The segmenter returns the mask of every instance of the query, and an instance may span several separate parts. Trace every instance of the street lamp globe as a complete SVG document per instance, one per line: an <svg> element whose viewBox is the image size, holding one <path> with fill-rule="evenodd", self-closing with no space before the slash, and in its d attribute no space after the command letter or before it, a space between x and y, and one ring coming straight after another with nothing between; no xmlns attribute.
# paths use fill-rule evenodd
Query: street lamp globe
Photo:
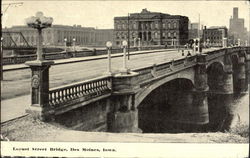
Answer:
<svg viewBox="0 0 250 158"><path fill-rule="evenodd" d="M74 43L76 40L74 37L73 39Z"/></svg>
<svg viewBox="0 0 250 158"><path fill-rule="evenodd" d="M65 38L64 41L67 42L67 38Z"/></svg>
<svg viewBox="0 0 250 158"><path fill-rule="evenodd" d="M37 12L35 16L31 16L31 17L25 19L25 21L27 25L27 26L32 28L37 29L38 34L37 39L38 43L37 41L37 60L43 60L42 43L42 29L49 27L52 25L53 19L52 17L45 17L42 12Z"/></svg>
<svg viewBox="0 0 250 158"><path fill-rule="evenodd" d="M106 47L109 48L113 47L112 46L112 42L111 41L107 41L106 43Z"/></svg>
<svg viewBox="0 0 250 158"><path fill-rule="evenodd" d="M30 17L25 19L27 25L30 27L38 29L41 29L49 27L52 25L53 19L52 17L45 17L42 12L38 12L37 11L36 16L32 16Z"/></svg>
<svg viewBox="0 0 250 158"><path fill-rule="evenodd" d="M125 39L122 43L122 44L125 48L128 44L126 40Z"/></svg>

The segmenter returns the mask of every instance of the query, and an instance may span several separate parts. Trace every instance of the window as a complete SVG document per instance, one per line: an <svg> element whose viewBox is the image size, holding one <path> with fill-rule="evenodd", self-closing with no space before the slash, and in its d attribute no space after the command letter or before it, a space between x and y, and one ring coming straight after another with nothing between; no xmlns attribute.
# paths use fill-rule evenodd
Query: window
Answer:
<svg viewBox="0 0 250 158"><path fill-rule="evenodd" d="M151 25L151 29L154 29L154 26L152 22Z"/></svg>
<svg viewBox="0 0 250 158"><path fill-rule="evenodd" d="M175 33L174 31L173 36L176 37L176 32Z"/></svg>
<svg viewBox="0 0 250 158"><path fill-rule="evenodd" d="M177 25L175 21L174 26L174 28L177 28Z"/></svg>
<svg viewBox="0 0 250 158"><path fill-rule="evenodd" d="M155 26L156 29L158 29L158 23L156 23Z"/></svg>
<svg viewBox="0 0 250 158"><path fill-rule="evenodd" d="M172 28L171 27L171 23L168 23L168 29Z"/></svg>
<svg viewBox="0 0 250 158"><path fill-rule="evenodd" d="M168 33L168 37L171 37L171 33L169 31Z"/></svg>
<svg viewBox="0 0 250 158"><path fill-rule="evenodd" d="M133 24L134 29L136 29L136 23Z"/></svg>
<svg viewBox="0 0 250 158"><path fill-rule="evenodd" d="M164 24L163 22L163 28L167 27L166 26L165 22Z"/></svg>
<svg viewBox="0 0 250 158"><path fill-rule="evenodd" d="M156 39L158 37L158 33L156 32L154 34Z"/></svg>

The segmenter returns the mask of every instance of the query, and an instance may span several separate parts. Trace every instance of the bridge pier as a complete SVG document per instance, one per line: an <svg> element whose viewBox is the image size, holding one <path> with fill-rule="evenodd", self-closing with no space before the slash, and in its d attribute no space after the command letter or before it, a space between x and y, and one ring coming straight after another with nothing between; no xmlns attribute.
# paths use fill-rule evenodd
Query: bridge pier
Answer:
<svg viewBox="0 0 250 158"><path fill-rule="evenodd" d="M125 132L141 132L141 131L138 127L138 111L134 104L135 95L138 91L139 89L139 85L136 77L137 77L138 73L132 72L127 73L129 74L118 74L114 76L112 88L113 88L113 100L112 106L113 104L113 109L108 115L108 132L116 132L120 133Z"/></svg>
<svg viewBox="0 0 250 158"><path fill-rule="evenodd" d="M248 61L245 61L245 51L241 51L239 54L238 70L237 79L238 79L237 82L238 80L237 84L237 88L239 93L244 93L246 92L248 88L247 87L246 71L246 62Z"/></svg>
<svg viewBox="0 0 250 158"><path fill-rule="evenodd" d="M36 60L34 61L26 62L26 64L30 66L32 72L31 85L31 105L27 110L26 108L26 112L31 114L34 118L39 119L45 121L52 119L50 114L54 112L52 111L48 104L49 100L49 70L50 66L55 62L51 61L45 61Z"/></svg>
<svg viewBox="0 0 250 158"><path fill-rule="evenodd" d="M232 61L230 55L225 55L224 60L224 66L222 70L215 71L217 72L215 73L209 74L211 79L211 74L214 78L208 82L210 82L210 92L208 100L209 100L209 105L210 125L210 129L215 131L222 130L227 130L229 129L235 114L234 112L235 107L232 106L234 91L233 76L233 72ZM215 69L220 69L220 67L215 67Z"/></svg>
<svg viewBox="0 0 250 158"><path fill-rule="evenodd" d="M196 123L199 124L205 124L209 123L208 107L207 94L208 89L206 68L207 61L206 60L206 55L205 55L202 54L197 56L197 66L195 67L194 86L195 88L192 93L193 93L193 101L192 106L191 113L194 113L196 116L193 117L194 121L196 120Z"/></svg>

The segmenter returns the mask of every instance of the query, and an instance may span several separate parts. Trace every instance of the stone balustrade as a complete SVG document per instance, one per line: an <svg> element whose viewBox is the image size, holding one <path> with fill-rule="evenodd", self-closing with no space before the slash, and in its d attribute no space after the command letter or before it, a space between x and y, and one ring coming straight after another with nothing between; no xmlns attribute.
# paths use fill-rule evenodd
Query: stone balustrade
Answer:
<svg viewBox="0 0 250 158"><path fill-rule="evenodd" d="M106 76L105 77L101 77L86 81L76 83L51 89L49 91L49 105L53 107L58 107L58 106L66 104L74 100L81 98L81 101L85 101L111 92L111 78Z"/></svg>

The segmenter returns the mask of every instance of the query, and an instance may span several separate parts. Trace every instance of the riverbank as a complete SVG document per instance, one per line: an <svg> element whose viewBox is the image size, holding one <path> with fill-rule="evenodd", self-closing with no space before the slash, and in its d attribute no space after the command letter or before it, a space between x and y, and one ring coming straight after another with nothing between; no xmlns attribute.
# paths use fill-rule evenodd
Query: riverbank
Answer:
<svg viewBox="0 0 250 158"><path fill-rule="evenodd" d="M3 137L11 141L58 141L89 142L145 142L150 143L154 142L175 143L249 143L249 136L243 137L237 134L228 132L224 133L220 132L210 133L191 133L169 134L150 134L128 133L119 133L97 132L92 132L76 131L65 128L57 124L51 123L45 123L38 120L34 120L30 115L11 121L5 123L1 125L1 133Z"/></svg>

